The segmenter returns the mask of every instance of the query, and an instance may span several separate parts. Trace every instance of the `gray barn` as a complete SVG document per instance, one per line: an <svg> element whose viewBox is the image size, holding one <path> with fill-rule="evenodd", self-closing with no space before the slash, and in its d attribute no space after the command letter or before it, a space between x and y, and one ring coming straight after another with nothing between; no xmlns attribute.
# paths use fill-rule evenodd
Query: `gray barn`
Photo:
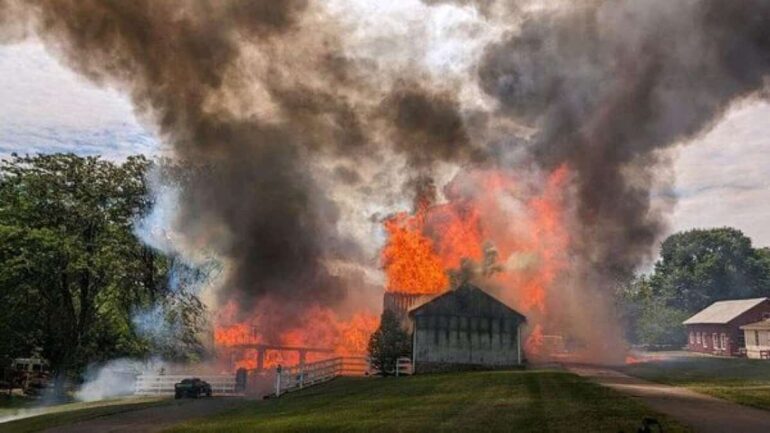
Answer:
<svg viewBox="0 0 770 433"><path fill-rule="evenodd" d="M416 372L428 372L491 368L502 368L520 365L522 361L521 342L521 327L526 321L525 317L475 286L466 283L456 289L441 295L409 312L409 316L413 323L413 362Z"/></svg>

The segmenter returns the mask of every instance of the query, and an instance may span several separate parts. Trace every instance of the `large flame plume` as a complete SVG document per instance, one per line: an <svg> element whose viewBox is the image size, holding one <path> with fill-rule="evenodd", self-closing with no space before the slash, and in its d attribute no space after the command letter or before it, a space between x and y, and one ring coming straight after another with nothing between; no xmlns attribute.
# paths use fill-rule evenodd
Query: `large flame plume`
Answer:
<svg viewBox="0 0 770 433"><path fill-rule="evenodd" d="M411 294L440 294L465 279L474 279L531 318L533 327L526 348L535 355L541 350L543 326L554 328L558 322L549 320L548 304L559 300L548 298L559 293L556 285L568 268L569 239L564 201L567 192L568 168L564 165L546 176L542 187L535 187L524 179L518 179L515 173L498 170L476 170L460 173L443 189L446 202L436 205L432 187L420 189L413 214L397 213L383 222L389 237L382 254L388 291Z"/></svg>
<svg viewBox="0 0 770 433"><path fill-rule="evenodd" d="M230 350L234 347L243 344L259 344L270 343L275 346L327 349L331 352L309 352L305 361L310 362L332 356L361 356L366 354L368 339L379 323L377 316L366 312L357 312L347 319L342 319L332 310L319 305L304 310L297 326L282 331L276 340L268 334L260 331L259 325L263 323L260 311L269 311L269 307L263 305L250 320L237 321L236 317L239 307L233 303L228 303L219 313L214 333L215 342L218 348L220 359L229 363L224 367L253 369L257 368L257 355L255 349L246 349ZM300 361L296 351L267 350L265 356L263 367L268 368L280 365L295 365Z"/></svg>

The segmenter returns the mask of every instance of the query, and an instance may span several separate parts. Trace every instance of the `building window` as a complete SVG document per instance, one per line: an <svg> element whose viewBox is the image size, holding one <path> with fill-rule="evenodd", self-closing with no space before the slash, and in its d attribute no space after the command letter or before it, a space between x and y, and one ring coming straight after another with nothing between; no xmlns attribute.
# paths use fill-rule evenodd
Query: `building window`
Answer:
<svg viewBox="0 0 770 433"><path fill-rule="evenodd" d="M720 336L721 349L723 350L727 350L727 337L725 333L722 333Z"/></svg>
<svg viewBox="0 0 770 433"><path fill-rule="evenodd" d="M759 346L760 345L759 340L759 331L755 330L754 333L755 346Z"/></svg>
<svg viewBox="0 0 770 433"><path fill-rule="evenodd" d="M695 333L696 337L696 344L700 344L701 342L701 333L699 332L697 332Z"/></svg>
<svg viewBox="0 0 770 433"><path fill-rule="evenodd" d="M690 332L689 335L689 341L690 345L696 344L695 343L695 337L693 332Z"/></svg>
<svg viewBox="0 0 770 433"><path fill-rule="evenodd" d="M721 346L720 345L718 335L717 333L712 333L712 348L717 349Z"/></svg>
<svg viewBox="0 0 770 433"><path fill-rule="evenodd" d="M702 344L703 348L707 348L708 347L707 342L707 333L702 333Z"/></svg>

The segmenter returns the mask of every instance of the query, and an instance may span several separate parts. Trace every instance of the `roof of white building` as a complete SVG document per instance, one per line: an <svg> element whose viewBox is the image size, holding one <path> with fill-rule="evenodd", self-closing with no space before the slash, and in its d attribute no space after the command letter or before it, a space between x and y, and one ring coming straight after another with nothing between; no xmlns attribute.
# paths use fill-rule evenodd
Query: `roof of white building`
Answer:
<svg viewBox="0 0 770 433"><path fill-rule="evenodd" d="M745 330L770 330L770 320L766 319L761 321L745 325L740 327L740 329Z"/></svg>
<svg viewBox="0 0 770 433"><path fill-rule="evenodd" d="M699 324L725 324L731 321L752 308L769 299L764 297L758 298L738 300L719 301L712 304L694 315L683 322L684 325Z"/></svg>

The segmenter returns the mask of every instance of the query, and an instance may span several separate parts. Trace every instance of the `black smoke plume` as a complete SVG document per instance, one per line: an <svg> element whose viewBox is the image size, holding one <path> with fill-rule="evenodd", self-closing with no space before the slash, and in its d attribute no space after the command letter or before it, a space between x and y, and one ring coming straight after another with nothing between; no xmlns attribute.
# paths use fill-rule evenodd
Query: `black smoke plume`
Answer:
<svg viewBox="0 0 770 433"><path fill-rule="evenodd" d="M334 20L318 18L322 2L258 0L0 0L0 42L32 31L72 68L94 82L118 87L130 95L139 114L155 123L162 139L172 144L178 160L194 174L181 183L181 214L176 224L190 248L209 248L228 261L229 271L222 300L237 299L245 313L268 297L287 310L268 312L288 326L297 309L316 303L331 305L345 298L345 286L326 269L323 260L356 256L355 245L336 229L340 211L316 180L317 161L329 157L346 163L336 174L344 183L366 182L367 176L352 169L360 159L379 160L385 148L405 155L420 180L436 161L468 162L509 163L508 154L525 150L531 160L547 170L567 163L574 175L578 223L573 229L575 257L590 274L588 286L628 275L644 259L665 226L665 217L654 210L651 190L665 165L663 150L702 134L736 101L756 96L764 88L770 67L770 0L593 1L565 2L558 9L529 8L526 1L457 0L456 4L479 7L489 20L500 3L512 25L503 39L487 47L477 68L478 86L500 105L496 113L475 114L469 124L456 91L414 79L420 75L405 70L402 77L383 76L376 66L345 55ZM497 126L514 123L538 131L532 136L503 140ZM475 136L495 137L493 154ZM487 134L468 134L471 122L474 130L488 128ZM451 1L424 0L429 4Z"/></svg>
<svg viewBox="0 0 770 433"><path fill-rule="evenodd" d="M567 163L576 177L578 227L575 240L580 258L606 282L627 277L647 255L665 228L665 215L654 211L651 190L656 181L666 183L665 155L657 151L685 142L708 130L734 102L757 95L770 71L770 1L687 0L683 1L600 1L576 2L567 8L527 14L506 39L487 47L477 73L482 89L500 103L500 114L536 127L537 133L528 143L531 156L541 167L552 168Z"/></svg>
<svg viewBox="0 0 770 433"><path fill-rule="evenodd" d="M108 0L0 0L0 21L6 29L21 21L69 66L95 83L113 85L129 93L139 114L155 123L162 139L172 144L178 161L189 174L181 177L181 212L175 224L190 248L209 249L225 259L229 270L220 301L236 300L243 314L251 314L259 302L269 297L274 311L262 312L267 322L291 326L301 309L314 304L333 305L346 298L345 285L325 268L323 260L356 256L356 245L337 231L338 208L314 180L315 160L325 157L352 160L377 157L380 131L400 137L394 150L411 155L425 165L436 148L440 160L461 157L469 145L459 114L459 106L450 95L435 96L430 89L382 84L370 67L347 57L339 47L338 32L332 19L320 20L308 10L318 5L305 0L165 0L112 1ZM339 172L347 183L362 181L357 172Z"/></svg>

